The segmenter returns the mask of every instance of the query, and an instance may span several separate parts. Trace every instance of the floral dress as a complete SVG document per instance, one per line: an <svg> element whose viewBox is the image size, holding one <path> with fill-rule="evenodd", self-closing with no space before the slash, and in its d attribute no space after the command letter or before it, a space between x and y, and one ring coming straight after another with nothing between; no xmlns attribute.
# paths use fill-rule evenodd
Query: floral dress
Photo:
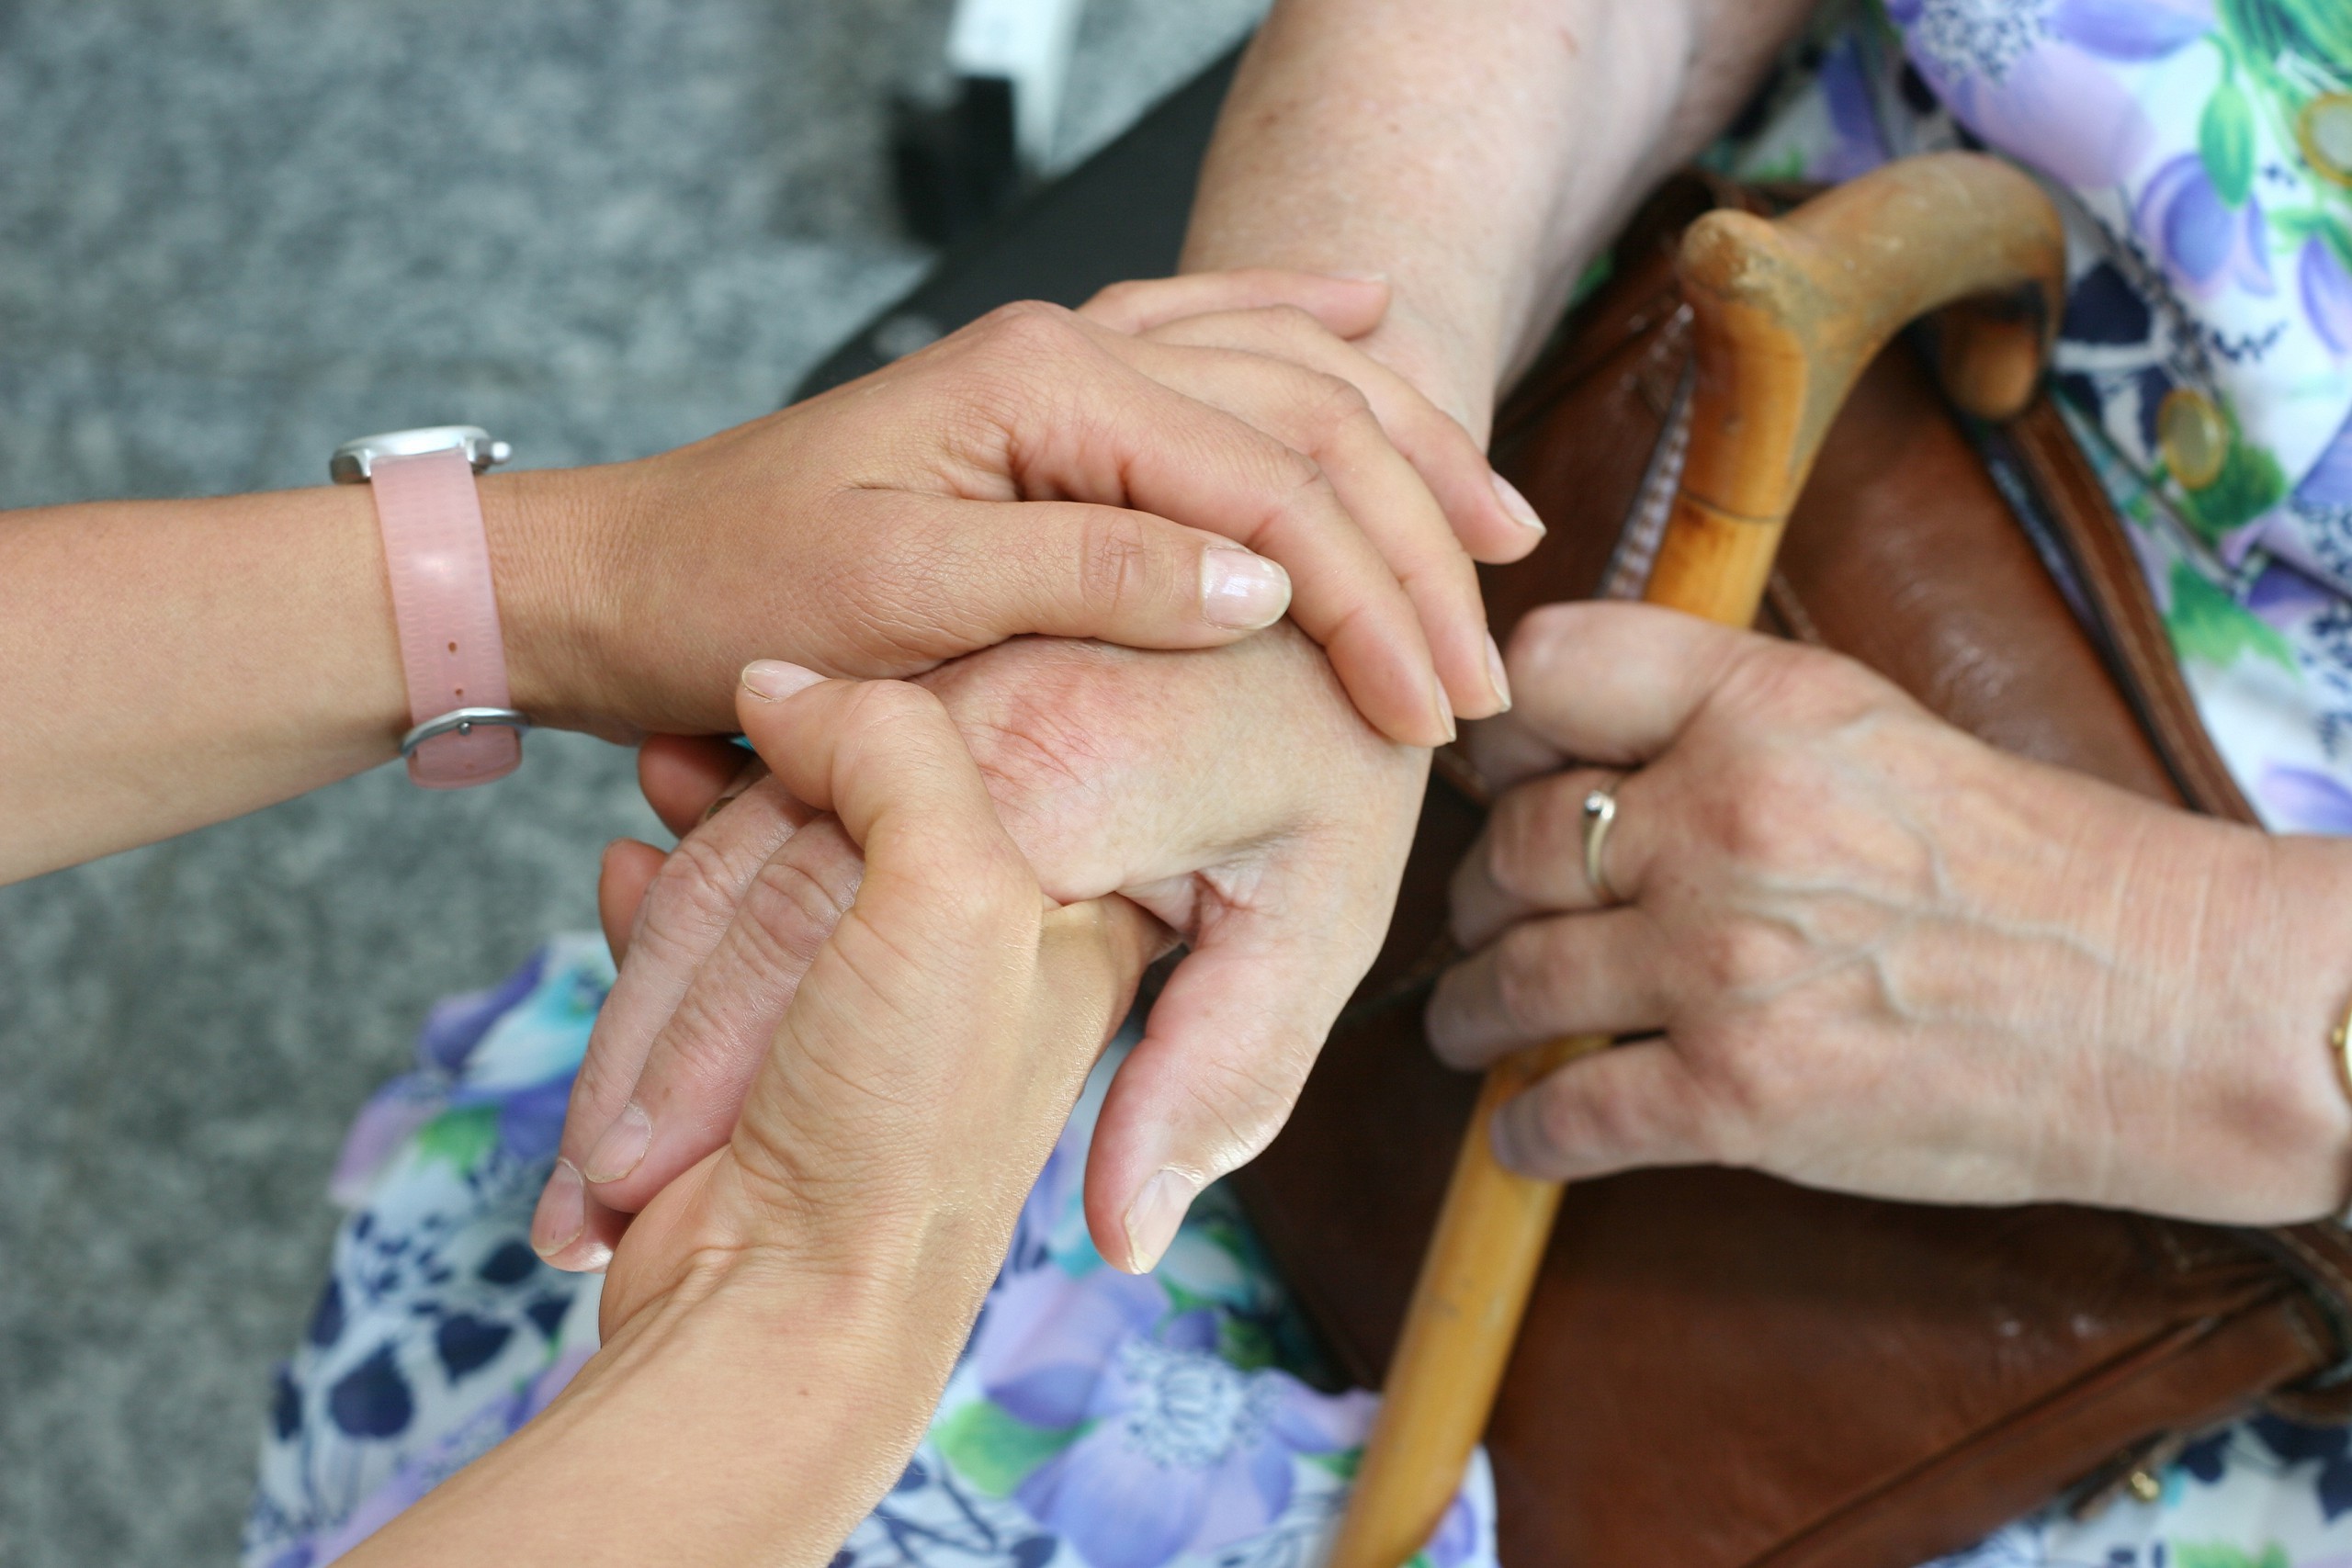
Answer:
<svg viewBox="0 0 2352 1568"><path fill-rule="evenodd" d="M1091 1131L1125 1037L1099 1066L1018 1219L1012 1245L923 1443L894 1487L836 1556L835 1568L1297 1568L1320 1562L1378 1400L1364 1392L1338 1392L1230 1196L1214 1186L1199 1201L1157 1270L1134 1278L1106 1266L1086 1235L1080 1188ZM243 1551L246 1568L320 1568L540 1411L595 1349L600 1279L546 1268L526 1240L534 1201L552 1166L571 1084L614 973L601 936L557 939L498 987L446 1000L433 1010L418 1041L416 1067L371 1100L349 1134L330 1192L345 1207L328 1281L300 1348L277 1376ZM1494 1568L1492 1483L1482 1455L1415 1568Z"/></svg>
<svg viewBox="0 0 2352 1568"><path fill-rule="evenodd" d="M2352 0L1887 0L1825 11L1757 128L1716 150L1723 165L1744 176L1846 180L1893 157L1957 147L1990 147L2041 175L2070 227L2070 290L2054 360L2061 401L2126 520L2204 721L2250 802L2277 830L2352 833Z"/></svg>
<svg viewBox="0 0 2352 1568"><path fill-rule="evenodd" d="M2352 834L2352 0L1887 0L1825 11L1755 120L1713 155L1743 177L1846 180L1894 157L1955 147L1991 148L2039 175L2069 223L2069 294L2053 364L2061 404L2125 521L2204 722L2245 795L2277 830ZM2352 1431L2256 1416L2201 1436L2157 1477L2153 1497L2125 1496L2078 1518L2065 1499L1931 1568L2352 1568Z"/></svg>
<svg viewBox="0 0 2352 1568"><path fill-rule="evenodd" d="M1848 179L1895 155L1986 145L2041 174L2070 223L2070 294L2055 363L2064 404L2128 525L2203 718L2249 799L2276 829L2352 833L2352 0L1892 0L1826 12L1754 125L1714 155L1744 176ZM1228 1198L1212 1188L1154 1275L1134 1280L1107 1268L1087 1242L1077 1197L1100 1075L1023 1213L1015 1243L923 1444L894 1490L844 1546L837 1564L948 1568L1283 1568L1319 1561L1375 1400L1325 1389L1287 1301ZM546 1269L526 1245L531 1203L550 1166L569 1085L611 972L598 940L559 940L500 989L444 1003L424 1031L417 1071L379 1095L355 1126L334 1188L350 1211L307 1338L277 1379L244 1550L248 1568L317 1568L539 1410L594 1349L596 1281ZM2352 1433L2256 1416L2203 1436L2163 1472L2154 1497L2119 1500L2085 1519L2058 1504L1933 1568L2352 1568ZM1493 1490L1481 1455L1420 1565L1492 1565Z"/></svg>

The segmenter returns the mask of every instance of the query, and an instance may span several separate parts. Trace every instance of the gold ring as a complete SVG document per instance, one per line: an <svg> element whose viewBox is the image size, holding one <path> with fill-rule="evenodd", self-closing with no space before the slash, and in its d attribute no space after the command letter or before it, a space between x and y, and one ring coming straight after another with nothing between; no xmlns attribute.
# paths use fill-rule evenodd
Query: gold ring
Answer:
<svg viewBox="0 0 2352 1568"><path fill-rule="evenodd" d="M1605 905L1623 902L1606 879L1603 858L1607 837L1618 813L1614 791L1622 778L1589 790L1582 803L1584 865L1589 884Z"/></svg>
<svg viewBox="0 0 2352 1568"><path fill-rule="evenodd" d="M2348 1097L2352 1097L2352 1004L2348 1006L2335 1026L2330 1037L2337 1074L2339 1081Z"/></svg>

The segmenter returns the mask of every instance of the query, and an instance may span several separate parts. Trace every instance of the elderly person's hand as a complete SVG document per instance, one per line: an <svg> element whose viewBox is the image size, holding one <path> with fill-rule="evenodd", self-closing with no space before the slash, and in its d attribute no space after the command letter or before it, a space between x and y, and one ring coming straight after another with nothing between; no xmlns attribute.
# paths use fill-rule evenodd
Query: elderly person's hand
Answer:
<svg viewBox="0 0 2352 1568"><path fill-rule="evenodd" d="M1426 754L1384 741L1355 715L1312 643L1282 627L1238 646L1199 654L1137 653L1097 645L1025 639L964 660L926 678L965 732L1012 835L1053 897L1068 900L1123 892L1193 944L1156 1000L1146 1038L1122 1066L1099 1122L1087 1181L1091 1226L1106 1258L1135 1269L1155 1261L1198 1189L1252 1156L1279 1128L1329 1026L1382 941L1425 778ZM784 780L733 777L740 754L709 741L650 744L641 768L649 796L685 840L671 856L625 840L606 856L606 926L626 958L574 1088L558 1168L533 1228L535 1245L560 1264L594 1267L632 1212L727 1135L748 1083L809 958L857 882L856 858L837 829L793 801ZM729 787L726 806L692 825Z"/></svg>
<svg viewBox="0 0 2352 1568"><path fill-rule="evenodd" d="M2298 1221L2340 1209L2352 1184L2352 1112L2328 1039L2352 992L2352 846L2278 837L2161 807L2089 779L1999 753L1939 721L1877 676L1843 659L1639 605L1578 604L1531 615L1513 639L1510 665L1521 703L1473 743L1501 797L1454 883L1455 933L1475 953L1443 978L1428 1014L1440 1054L1464 1068L1565 1033L1646 1036L1570 1064L1504 1108L1494 1134L1506 1162L1532 1175L1576 1179L1638 1166L1711 1162L1753 1167L1813 1185L1902 1199L1967 1202L2069 1200L2229 1223ZM1584 868L1582 801L1622 773L1597 890Z"/></svg>
<svg viewBox="0 0 2352 1568"><path fill-rule="evenodd" d="M905 684L826 682L793 666L762 662L745 670L741 724L796 797L823 808L864 857L863 875L762 1050L732 1131L658 1196L623 1240L604 1291L602 1349L545 1413L400 1517L346 1559L355 1565L474 1561L493 1539L500 1562L565 1564L666 1562L822 1564L898 1476L922 1433L1009 1244L1019 1208L1163 931L1120 898L1055 907L1001 827L980 777L935 698Z"/></svg>

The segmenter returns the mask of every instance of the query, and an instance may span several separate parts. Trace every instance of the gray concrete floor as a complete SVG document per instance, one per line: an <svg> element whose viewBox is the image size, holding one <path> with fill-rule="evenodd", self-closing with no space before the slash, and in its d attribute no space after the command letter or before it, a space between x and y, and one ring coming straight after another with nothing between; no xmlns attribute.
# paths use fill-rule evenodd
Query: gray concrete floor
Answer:
<svg viewBox="0 0 2352 1568"><path fill-rule="evenodd" d="M459 420L492 426L532 466L619 458L660 449L755 415L920 271L925 257L897 232L884 179L883 95L937 55L947 0L0 0L0 506L315 483L334 442L363 431ZM372 1086L400 1068L428 1000L497 978L548 931L592 925L594 856L612 835L651 832L625 753L574 736L539 735L514 780L458 796L413 791L390 769L189 837L0 891L0 1555L11 1566L227 1562L233 1556L271 1361L289 1348L311 1299L333 1222L322 1184L346 1120ZM1261 0L1091 0L1057 157L1079 157L1239 34Z"/></svg>

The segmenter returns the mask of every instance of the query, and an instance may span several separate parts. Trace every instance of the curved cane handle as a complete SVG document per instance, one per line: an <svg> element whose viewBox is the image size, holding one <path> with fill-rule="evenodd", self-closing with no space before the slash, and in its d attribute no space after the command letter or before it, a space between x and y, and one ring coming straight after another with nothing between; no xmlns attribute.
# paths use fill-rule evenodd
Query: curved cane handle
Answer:
<svg viewBox="0 0 2352 1568"><path fill-rule="evenodd" d="M1690 443L1676 505L1646 598L1731 625L1748 625L1760 601L1780 534L1828 429L1856 379L1898 330L1939 308L1940 377L1965 412L1996 420L2019 412L2032 393L2062 304L2064 243L2054 208L2026 175L1982 154L1939 154L1900 162L1819 197L1776 221L1729 209L1707 214L1686 230L1677 269L1694 318L1696 367Z"/></svg>
<svg viewBox="0 0 2352 1568"><path fill-rule="evenodd" d="M1939 310L1939 375L1963 411L1994 419L2018 412L2031 396L2063 299L2064 243L2057 212L2028 175L1991 157L1954 152L1897 162L1817 197L1776 221L1726 209L1707 215L1686 231L1678 263L1683 292L1694 313L1696 367L1690 452L1645 599L1735 626L1754 621L1783 527L1828 429L1857 378L1898 330ZM1492 1068L1470 1123L1389 1370L1385 1398L1330 1561L1331 1568L1398 1568L1430 1539L1484 1429L1552 1228L1562 1188L1514 1175L1496 1162L1487 1131L1493 1111L1530 1082L1611 1041L1599 1035L1552 1042Z"/></svg>

